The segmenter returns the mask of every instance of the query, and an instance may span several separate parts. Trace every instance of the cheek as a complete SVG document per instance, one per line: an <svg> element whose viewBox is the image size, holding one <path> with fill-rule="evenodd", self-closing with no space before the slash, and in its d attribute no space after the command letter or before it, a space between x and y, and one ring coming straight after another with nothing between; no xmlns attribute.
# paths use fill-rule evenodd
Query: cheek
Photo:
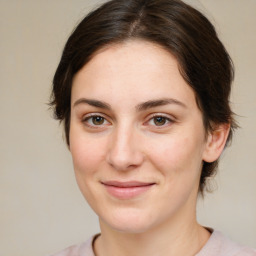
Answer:
<svg viewBox="0 0 256 256"><path fill-rule="evenodd" d="M184 173L189 173L189 175L192 173L199 173L202 160L202 154L201 150L202 142L198 139L194 138L190 136L184 136L185 132L180 136L174 136L164 140L154 145L154 147L151 146L152 149L149 154L152 161L157 168L166 174L171 175L176 175L174 174L180 175Z"/></svg>
<svg viewBox="0 0 256 256"><path fill-rule="evenodd" d="M73 159L73 163L76 174L78 172L82 175L86 175L94 172L97 167L101 163L104 158L104 141L100 140L95 140L91 138L88 136L83 135L82 133L81 137L78 132L74 131L73 130L73 134L71 130L70 143L70 151ZM75 134L74 136L72 135Z"/></svg>
<svg viewBox="0 0 256 256"><path fill-rule="evenodd" d="M76 180L79 187L83 195L91 206L93 209L95 198L96 198L97 190L95 192L95 184L97 187L98 181L98 170L103 168L102 167L104 151L103 141L99 140L95 140L88 136L86 136L84 132L77 129L75 129L70 131L70 150L72 157Z"/></svg>
<svg viewBox="0 0 256 256"><path fill-rule="evenodd" d="M191 136L185 137L183 136L176 139L172 138L169 142L167 141L158 145L155 149L151 151L151 161L154 165L157 170L162 174L163 195L164 201L168 201L173 203L173 207L169 210L174 209L185 202L191 195L196 195L198 190L202 164L201 151L199 144L199 140L189 137Z"/></svg>

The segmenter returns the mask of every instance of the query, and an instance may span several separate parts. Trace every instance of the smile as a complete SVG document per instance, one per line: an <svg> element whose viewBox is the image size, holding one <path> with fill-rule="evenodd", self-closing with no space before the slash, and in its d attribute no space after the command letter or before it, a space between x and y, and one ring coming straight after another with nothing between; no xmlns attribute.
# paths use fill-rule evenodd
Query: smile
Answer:
<svg viewBox="0 0 256 256"><path fill-rule="evenodd" d="M154 186L156 184L154 183L147 183L135 181L122 182L116 181L105 181L107 182L102 182L102 183L105 187L108 193L116 198L121 199L131 199L136 197L144 193Z"/></svg>

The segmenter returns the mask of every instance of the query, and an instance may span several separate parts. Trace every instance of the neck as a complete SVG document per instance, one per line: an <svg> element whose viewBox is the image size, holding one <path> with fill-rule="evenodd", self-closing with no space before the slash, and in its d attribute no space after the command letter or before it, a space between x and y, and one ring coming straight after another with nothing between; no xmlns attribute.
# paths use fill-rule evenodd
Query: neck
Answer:
<svg viewBox="0 0 256 256"><path fill-rule="evenodd" d="M101 230L102 232L100 237L95 241L95 250L96 256L106 256L115 255L126 256L131 255L135 256L144 255L151 256L155 255L164 256L181 256L185 255L192 256L199 252L210 237L210 233L196 222L195 214L191 219L189 225L188 222L181 222L174 218L164 223L160 226L153 228L149 231L138 233L126 233L111 229L102 221L100 221ZM180 219L184 220L184 216Z"/></svg>

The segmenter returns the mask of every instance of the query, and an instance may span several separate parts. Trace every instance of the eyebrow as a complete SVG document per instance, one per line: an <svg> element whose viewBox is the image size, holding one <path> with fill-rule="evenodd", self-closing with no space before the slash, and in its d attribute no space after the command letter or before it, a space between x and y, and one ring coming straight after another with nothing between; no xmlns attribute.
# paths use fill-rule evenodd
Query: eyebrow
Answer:
<svg viewBox="0 0 256 256"><path fill-rule="evenodd" d="M186 108L188 107L183 103L182 102L175 99L169 98L164 98L162 99L150 100L139 104L135 107L137 111L144 111L155 107L162 106L166 105L173 104ZM80 104L87 104L91 106L108 110L111 110L111 106L107 103L102 101L91 99L81 98L74 102L74 107Z"/></svg>
<svg viewBox="0 0 256 256"><path fill-rule="evenodd" d="M169 98L162 98L164 99L151 100L147 101L136 106L136 109L139 111L144 111L149 109L152 108L156 107L161 106L172 104L173 104L186 108L188 107L183 103L182 102L175 99Z"/></svg>
<svg viewBox="0 0 256 256"><path fill-rule="evenodd" d="M109 104L102 101L91 99L82 98L80 99L79 99L75 102L73 106L75 107L76 106L80 104L87 104L91 106L108 110L111 110L111 106Z"/></svg>

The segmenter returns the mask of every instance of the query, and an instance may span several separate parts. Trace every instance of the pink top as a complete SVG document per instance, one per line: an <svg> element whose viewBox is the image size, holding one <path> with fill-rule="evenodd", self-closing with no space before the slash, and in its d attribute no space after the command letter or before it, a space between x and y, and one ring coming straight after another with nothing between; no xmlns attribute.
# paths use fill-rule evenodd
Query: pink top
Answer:
<svg viewBox="0 0 256 256"><path fill-rule="evenodd" d="M194 256L256 256L256 250L246 247L237 244L225 237L221 232L217 231L213 231L212 235L203 248ZM95 256L93 250L93 246L92 248L93 241L96 235L85 242L77 245L72 246L56 254L51 256Z"/></svg>

